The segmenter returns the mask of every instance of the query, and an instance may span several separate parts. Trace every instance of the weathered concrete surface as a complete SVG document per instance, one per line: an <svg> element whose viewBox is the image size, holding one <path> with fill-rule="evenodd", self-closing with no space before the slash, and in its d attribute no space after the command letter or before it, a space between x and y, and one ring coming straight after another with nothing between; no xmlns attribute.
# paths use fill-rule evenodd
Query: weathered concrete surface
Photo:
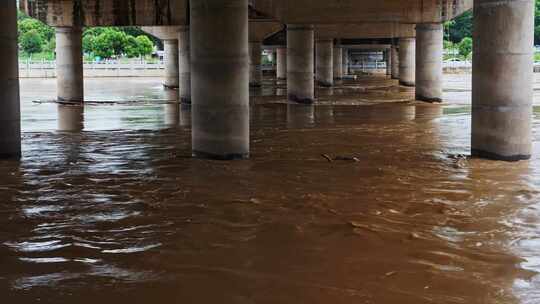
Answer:
<svg viewBox="0 0 540 304"><path fill-rule="evenodd" d="M453 18L472 8L472 0L358 0L251 0L250 4L258 13L285 24L353 24L367 22L390 22L411 24L419 23L442 22ZM30 15L55 26L70 26L77 25L94 26L115 25L119 26L138 25L144 26L167 25L183 25L188 24L187 12L188 0L114 0L110 1L96 0L21 0L20 7Z"/></svg>
<svg viewBox="0 0 540 304"><path fill-rule="evenodd" d="M84 85L82 43L82 29L79 27L56 27L56 58L57 62L56 66L57 80L57 95L59 101L80 102L84 102Z"/></svg>
<svg viewBox="0 0 540 304"><path fill-rule="evenodd" d="M178 62L179 68L179 98L182 104L191 104L191 65L190 42L190 27L184 26L179 29L178 34L178 54L179 58Z"/></svg>
<svg viewBox="0 0 540 304"><path fill-rule="evenodd" d="M181 26L144 26L140 28L147 33L161 40L174 40L178 39L178 33L181 28Z"/></svg>
<svg viewBox="0 0 540 304"><path fill-rule="evenodd" d="M313 26L307 25L288 25L287 30L287 94L290 101L309 104L314 102L314 31Z"/></svg>
<svg viewBox="0 0 540 304"><path fill-rule="evenodd" d="M250 79L249 81L250 87L260 87L262 80L262 65L261 67L262 54L261 41L249 41L250 63Z"/></svg>
<svg viewBox="0 0 540 304"><path fill-rule="evenodd" d="M334 83L339 83L342 81L343 75L343 48L339 45L334 47L333 54L333 71Z"/></svg>
<svg viewBox="0 0 540 304"><path fill-rule="evenodd" d="M343 48L342 51L343 57L342 62L343 60L343 74L344 76L349 74L349 51L347 48Z"/></svg>
<svg viewBox="0 0 540 304"><path fill-rule="evenodd" d="M391 50L391 55L392 59L391 60L391 64L392 72L391 70L392 75L392 79L399 79L399 53L397 45L392 45Z"/></svg>
<svg viewBox="0 0 540 304"><path fill-rule="evenodd" d="M416 47L416 43L415 38L399 38L399 74L400 84L406 86L415 86L415 59L416 53L415 49Z"/></svg>
<svg viewBox="0 0 540 304"><path fill-rule="evenodd" d="M533 60L534 0L516 0L498 1L476 0L474 8L474 34L475 46L473 52L472 109L472 137L471 146L473 155L488 158L502 160L518 160L530 158L532 146L531 135L533 90Z"/></svg>
<svg viewBox="0 0 540 304"><path fill-rule="evenodd" d="M18 61L17 22L16 0L5 0L0 2L0 91L0 159L5 158L19 158L21 154L20 108L19 96Z"/></svg>
<svg viewBox="0 0 540 304"><path fill-rule="evenodd" d="M283 26L281 23L273 21L259 20L250 20L249 25L249 42L261 42L269 36L273 34L282 30Z"/></svg>
<svg viewBox="0 0 540 304"><path fill-rule="evenodd" d="M179 53L178 39L172 39L170 40L164 40L164 59L165 71L164 86L167 88L174 88L174 89L179 87L179 58L178 51ZM175 37L178 38L178 33Z"/></svg>
<svg viewBox="0 0 540 304"><path fill-rule="evenodd" d="M254 8L285 23L310 24L337 24L365 22L381 22L416 23L443 22L453 18L472 8L473 0L366 0L362 1L356 0L298 0L294 1L286 0L252 0Z"/></svg>
<svg viewBox="0 0 540 304"><path fill-rule="evenodd" d="M372 50L387 50L391 48L391 45L389 44L359 44L357 45L346 45L346 48L349 50L367 50L365 51Z"/></svg>
<svg viewBox="0 0 540 304"><path fill-rule="evenodd" d="M315 32L316 40L321 40L338 38L343 39L368 38L384 38L407 37L415 37L415 24L403 24L392 22L361 23L357 22L358 23L340 24L319 24L315 25Z"/></svg>
<svg viewBox="0 0 540 304"><path fill-rule="evenodd" d="M249 69L248 34L248 9L247 0L211 0L207 1L191 1L191 24L192 96L192 116L193 121L192 134L192 148L194 157L221 159L244 159L249 157Z"/></svg>
<svg viewBox="0 0 540 304"><path fill-rule="evenodd" d="M392 60L391 49L388 49L384 51L384 55L386 64L386 75L391 76L392 72Z"/></svg>
<svg viewBox="0 0 540 304"><path fill-rule="evenodd" d="M188 19L187 16L188 0L112 0L108 1L100 0L21 0L20 5L21 9L31 16L43 21L52 26L59 26L70 27L75 25L94 26L128 26L132 25L149 26L174 25L185 25Z"/></svg>
<svg viewBox="0 0 540 304"><path fill-rule="evenodd" d="M277 49L277 68L276 73L277 79L279 79L283 80L287 78L287 49L282 47Z"/></svg>
<svg viewBox="0 0 540 304"><path fill-rule="evenodd" d="M318 84L325 87L329 87L333 86L333 49L334 47L333 40L320 40L316 42L316 77Z"/></svg>
<svg viewBox="0 0 540 304"><path fill-rule="evenodd" d="M416 84L416 99L429 102L442 102L443 87L443 69L442 65L443 57L443 28L442 24L418 24L416 28L417 33L416 40L416 76L415 80Z"/></svg>

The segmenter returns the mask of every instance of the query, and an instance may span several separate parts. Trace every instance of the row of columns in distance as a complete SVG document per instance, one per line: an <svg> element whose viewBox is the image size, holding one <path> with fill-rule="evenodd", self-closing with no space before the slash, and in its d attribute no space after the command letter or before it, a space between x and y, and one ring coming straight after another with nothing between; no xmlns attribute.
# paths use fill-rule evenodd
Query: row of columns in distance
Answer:
<svg viewBox="0 0 540 304"><path fill-rule="evenodd" d="M343 62L348 60L348 56L343 56L344 52L340 45L334 46L333 40L321 40L314 42L314 31L312 26L288 25L288 43L287 48L277 48L277 68L276 75L278 79L290 79L289 84L291 88L288 95L291 101L310 103L314 101L314 86L307 83L315 79L318 85L326 87L332 87L335 81L339 82L342 78L344 69ZM418 24L417 29L417 38L399 38L399 50L396 44L386 54L388 74L400 79L400 84L407 86L416 86L416 98L423 101L438 102L442 101L443 28L441 24ZM191 103L190 82L189 27L181 27L178 40L164 40L165 60L165 87L179 88L180 99L185 103ZM261 64L262 42L249 42L249 68L250 72L249 83L251 87L260 87L262 80L262 69Z"/></svg>
<svg viewBox="0 0 540 304"><path fill-rule="evenodd" d="M471 151L473 155L494 159L515 160L530 158L532 142L532 102L534 0L505 0L494 5L492 0L474 0L475 43L473 61L472 121ZM248 31L248 0L231 0L195 1L190 2L190 30L189 47L184 43L189 59L181 73L189 71L191 85L185 85L184 90L191 90L192 110L192 147L194 156L222 159L243 159L249 157L249 54ZM0 72L0 157L19 157L21 152L19 85L18 78L17 17L16 0L0 1L0 64L3 68ZM416 82L416 94L419 99L440 98L441 90L442 31L439 24L417 26L417 49L412 38L400 38L399 63L399 80L406 85ZM288 97L291 101L310 104L314 102L314 27L309 25L288 25L287 30L287 77ZM57 33L58 87L59 100L74 101L83 100L84 93L82 77L82 46L80 29L58 28Z"/></svg>

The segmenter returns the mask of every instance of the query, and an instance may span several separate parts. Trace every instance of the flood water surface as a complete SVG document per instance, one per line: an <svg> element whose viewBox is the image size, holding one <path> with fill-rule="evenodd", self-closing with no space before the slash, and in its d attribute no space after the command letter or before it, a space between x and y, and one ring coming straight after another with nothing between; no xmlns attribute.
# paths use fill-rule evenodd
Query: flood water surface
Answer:
<svg viewBox="0 0 540 304"><path fill-rule="evenodd" d="M86 105L82 132L57 132L57 104L34 104L31 100L52 98L51 81L23 80L23 158L20 162L0 161L0 293L5 303L452 303L540 303L540 288L540 201L539 116L534 119L535 154L531 161L510 163L465 158L469 150L470 114L467 104L430 105L403 101L411 97L410 89L365 87L365 81L349 82L344 87L319 91L319 105L312 106L285 104L280 87L269 83L261 91L254 91L251 110L252 156L248 161L226 162L191 159L190 109L166 102L171 97L162 90L158 79L136 80L123 79L105 83L100 79L87 82L87 99L137 101L129 104Z"/></svg>

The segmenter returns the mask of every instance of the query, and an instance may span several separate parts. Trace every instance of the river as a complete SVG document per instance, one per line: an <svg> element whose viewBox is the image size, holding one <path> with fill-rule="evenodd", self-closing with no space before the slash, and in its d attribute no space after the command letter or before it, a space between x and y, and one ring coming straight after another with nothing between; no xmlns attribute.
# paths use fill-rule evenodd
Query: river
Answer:
<svg viewBox="0 0 540 304"><path fill-rule="evenodd" d="M470 75L445 75L445 101L443 106L406 102L413 94L412 90L389 86L391 82L377 77L365 78L334 89L318 89L319 102L317 106L294 105L283 102L284 84L266 80L262 90L253 91L251 111L251 160L226 163L190 158L190 109L168 102L175 96L162 90L160 78L87 79L86 83L86 105L80 133L57 131L58 104L32 102L55 98L54 80L21 79L23 146L22 161L0 161L0 291L3 303L418 303L540 303L540 109L535 106L534 131L534 156L530 161L511 163L466 158L470 147ZM535 93L535 104L540 105L540 97Z"/></svg>

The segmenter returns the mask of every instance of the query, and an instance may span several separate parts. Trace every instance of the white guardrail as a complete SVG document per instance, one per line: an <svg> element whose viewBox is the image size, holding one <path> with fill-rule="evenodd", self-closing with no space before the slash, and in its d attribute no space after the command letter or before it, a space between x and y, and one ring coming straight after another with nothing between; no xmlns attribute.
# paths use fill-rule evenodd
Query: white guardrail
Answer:
<svg viewBox="0 0 540 304"><path fill-rule="evenodd" d="M86 77L144 77L163 76L164 66L163 61L153 61L135 60L126 62L114 60L105 60L107 61L84 62L84 72ZM21 60L19 63L19 76L22 78L43 78L56 77L56 61L48 61L44 60L40 61L26 60Z"/></svg>

